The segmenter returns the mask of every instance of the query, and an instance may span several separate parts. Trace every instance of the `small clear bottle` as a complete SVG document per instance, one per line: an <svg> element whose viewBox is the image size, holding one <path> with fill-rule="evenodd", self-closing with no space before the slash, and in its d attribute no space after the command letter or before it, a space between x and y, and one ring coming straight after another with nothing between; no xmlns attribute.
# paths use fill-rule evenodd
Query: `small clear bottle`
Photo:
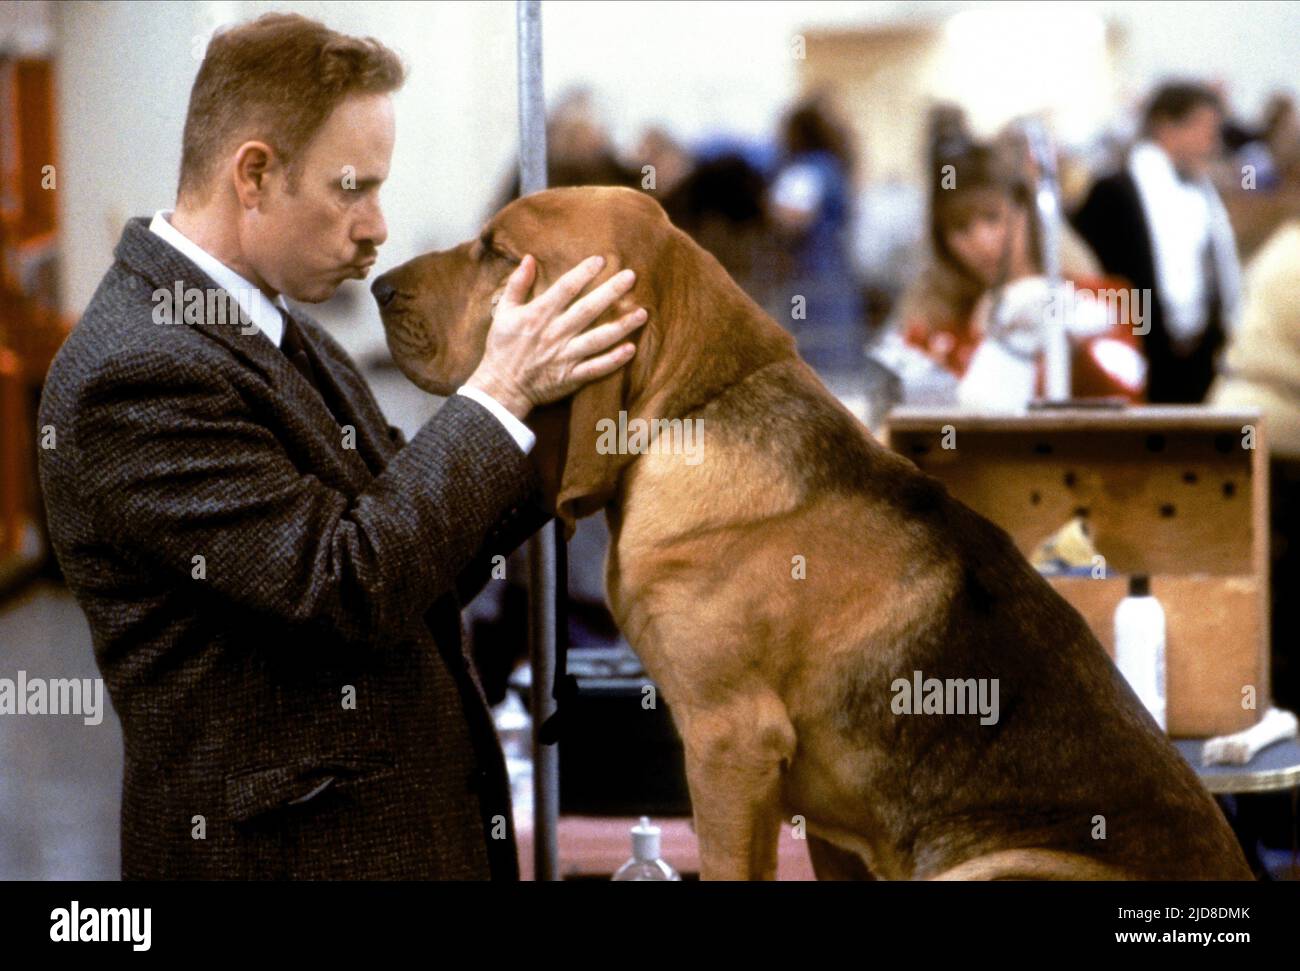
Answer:
<svg viewBox="0 0 1300 971"><path fill-rule="evenodd" d="M680 875L665 861L660 858L661 847L660 828L651 824L649 817L643 815L638 824L631 828L633 855L614 875L613 881L681 881Z"/></svg>

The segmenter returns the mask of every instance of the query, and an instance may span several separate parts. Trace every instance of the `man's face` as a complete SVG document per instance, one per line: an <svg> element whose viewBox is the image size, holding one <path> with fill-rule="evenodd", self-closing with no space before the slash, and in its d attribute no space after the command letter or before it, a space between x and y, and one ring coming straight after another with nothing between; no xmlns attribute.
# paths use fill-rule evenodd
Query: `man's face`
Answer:
<svg viewBox="0 0 1300 971"><path fill-rule="evenodd" d="M1198 177L1206 172L1220 151L1220 132L1222 117L1217 109L1209 105L1199 105L1180 122L1166 124L1160 140L1178 171L1188 177Z"/></svg>
<svg viewBox="0 0 1300 971"><path fill-rule="evenodd" d="M267 286L299 302L316 303L329 299L345 279L364 279L377 257L377 249L388 237L379 201L379 188L388 176L395 135L393 106L389 95L355 95L339 104L296 160L296 190L290 193L283 165L268 169L266 191L258 207L245 211L240 230L243 254Z"/></svg>

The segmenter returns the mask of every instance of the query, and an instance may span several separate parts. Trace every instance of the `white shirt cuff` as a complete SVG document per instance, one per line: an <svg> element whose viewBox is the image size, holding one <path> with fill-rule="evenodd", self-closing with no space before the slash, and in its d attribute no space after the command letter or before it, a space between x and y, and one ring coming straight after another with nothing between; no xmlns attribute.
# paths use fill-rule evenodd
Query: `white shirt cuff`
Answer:
<svg viewBox="0 0 1300 971"><path fill-rule="evenodd" d="M462 386L455 392L478 402L486 408L498 419L526 456L535 444L536 436L527 426L490 395L480 389L468 386Z"/></svg>

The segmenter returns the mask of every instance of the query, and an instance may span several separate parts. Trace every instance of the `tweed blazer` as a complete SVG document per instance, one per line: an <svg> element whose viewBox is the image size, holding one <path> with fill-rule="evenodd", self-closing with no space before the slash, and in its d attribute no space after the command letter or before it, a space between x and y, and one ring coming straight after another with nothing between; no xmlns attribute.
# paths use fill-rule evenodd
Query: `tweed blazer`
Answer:
<svg viewBox="0 0 1300 971"><path fill-rule="evenodd" d="M83 316L51 363L37 418L46 435L39 471L55 555L90 624L96 660L123 728L122 867L123 878L314 878L519 879L505 763L476 671L462 640L460 609L486 582L494 555L506 555L546 521L533 467L499 421L464 395L452 397L409 441L387 422L354 363L322 327L294 310L323 389L319 394L263 332L245 322L157 323L162 291L218 290L214 281L136 218L127 223L110 267Z"/></svg>

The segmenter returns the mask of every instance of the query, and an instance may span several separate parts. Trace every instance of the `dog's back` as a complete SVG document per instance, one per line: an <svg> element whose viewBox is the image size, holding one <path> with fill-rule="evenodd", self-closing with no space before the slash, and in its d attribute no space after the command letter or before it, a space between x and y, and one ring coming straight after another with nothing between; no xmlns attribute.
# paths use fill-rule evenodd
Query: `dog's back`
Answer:
<svg viewBox="0 0 1300 971"><path fill-rule="evenodd" d="M872 637L835 665L826 712L847 747L861 746L859 797L870 805L874 838L888 845L880 857L911 869L911 876L934 876L965 859L1022 846L1076 853L1133 876L1162 879L1251 878L1250 870L1220 810L1128 686L1078 612L1027 562L1006 532L951 496L940 482L878 444L822 390L792 376L785 385L785 410L817 428L801 467L825 489L852 492L875 512L868 522L878 522L881 508L891 512L909 545L900 565L921 577L941 577L929 598L930 609ZM966 711L926 714L926 695L942 689ZM882 541L876 526L857 538L864 550ZM994 705L972 711L976 698ZM848 568L845 582L862 583Z"/></svg>
<svg viewBox="0 0 1300 971"><path fill-rule="evenodd" d="M936 506L936 535L949 545L958 581L944 610L901 653L926 677L972 679L996 700L995 710L935 717L895 715L889 745L910 764L906 803L898 808L920 872L932 872L979 853L1028 845L1077 853L1141 876L1166 879L1250 878L1243 856L1220 811L1130 689L1079 614L1026 562L1003 531L946 494Z"/></svg>

